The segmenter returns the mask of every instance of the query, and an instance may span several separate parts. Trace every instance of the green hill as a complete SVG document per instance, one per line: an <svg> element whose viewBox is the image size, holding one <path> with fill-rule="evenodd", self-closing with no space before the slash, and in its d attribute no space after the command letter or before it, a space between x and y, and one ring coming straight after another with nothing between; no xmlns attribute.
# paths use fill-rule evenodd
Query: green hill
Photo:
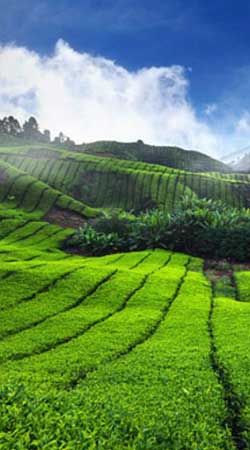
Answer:
<svg viewBox="0 0 250 450"><path fill-rule="evenodd" d="M249 448L250 434L249 339L250 301L249 290L250 274L248 266L205 262L201 259L167 250L160 249L109 255L102 257L85 257L68 254L62 250L63 244L80 222L100 214L103 208L141 209L150 201L171 210L183 193L190 196L220 198L229 204L240 206L249 204L250 176L245 174L194 173L154 164L68 152L52 145L0 147L0 379L1 385L0 420L0 449L53 450L63 449L124 450L202 449L231 450Z"/></svg>
<svg viewBox="0 0 250 450"><path fill-rule="evenodd" d="M77 450L88 448L108 450L130 448L134 450L172 448L179 450L194 448L233 450L235 441L243 440L250 442L248 405L250 400L249 377L250 356L249 351L249 272L239 267L231 267L229 272L204 268L203 260L182 254L160 250L111 255L99 258L86 258L65 254L60 248L62 241L72 232L36 219L26 211L1 202L0 213L0 379L1 383L0 424L0 445L2 449L24 448L28 450L70 448Z"/></svg>
<svg viewBox="0 0 250 450"><path fill-rule="evenodd" d="M28 173L14 167L4 161L0 161L0 201L3 202L8 203L9 207L16 208L20 208L25 211L31 213L34 217L43 218L52 208L66 209L73 214L77 213L85 218L94 217L100 212L94 209L53 188L49 185L30 175Z"/></svg>
<svg viewBox="0 0 250 450"><path fill-rule="evenodd" d="M67 151L51 146L23 146L8 148L0 146L0 159L42 181L57 190L93 208L119 208L127 210L141 210L151 206L160 206L168 209L172 208L183 194L222 200L230 205L238 207L245 206L250 206L250 179L248 175L227 174L216 172L206 172L202 173L179 170L154 164L100 157Z"/></svg>
<svg viewBox="0 0 250 450"><path fill-rule="evenodd" d="M187 150L178 147L164 146L155 146L144 144L141 140L134 143L122 143L114 141L99 141L93 143L85 144L81 146L77 146L78 151L98 156L138 161L154 164L158 164L178 169L187 170L195 172L203 172L212 171L229 172L231 171L230 167L219 161L197 151Z"/></svg>

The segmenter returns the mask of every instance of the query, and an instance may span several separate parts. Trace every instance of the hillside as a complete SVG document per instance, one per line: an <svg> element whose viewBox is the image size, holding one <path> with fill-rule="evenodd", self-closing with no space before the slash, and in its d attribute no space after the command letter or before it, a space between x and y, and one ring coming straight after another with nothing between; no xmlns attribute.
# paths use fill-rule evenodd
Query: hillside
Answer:
<svg viewBox="0 0 250 450"><path fill-rule="evenodd" d="M100 141L87 144L80 146L76 146L77 150L86 153L98 156L144 162L154 164L158 164L174 168L196 172L207 172L211 171L230 172L230 167L223 163L197 151L186 150L177 147L163 146L155 146L144 144L141 140L134 143L123 143L112 141Z"/></svg>
<svg viewBox="0 0 250 450"><path fill-rule="evenodd" d="M159 206L169 209L173 208L183 194L190 196L204 197L222 200L230 205L238 207L250 205L250 177L247 175L227 174L215 172L207 172L201 173L179 170L154 164L100 157L67 151L53 146L35 146L0 147L0 159L20 170L38 179L51 187L92 208L121 208L128 211L133 210L138 211L148 207ZM12 196L12 186L8 193Z"/></svg>
<svg viewBox="0 0 250 450"><path fill-rule="evenodd" d="M35 118L31 117L26 123L26 127L19 124L18 120L12 117L5 117L0 123L0 146L10 147L15 146L35 146L39 145L42 147L46 146L50 148L59 147L62 149L70 149L71 151L94 155L102 157L109 157L118 159L136 161L167 166L173 168L197 172L217 171L224 172L231 172L230 166L199 152L190 150L185 150L179 147L163 146L155 146L144 144L142 140L132 143L124 143L113 141L99 141L87 144L77 145L70 139L62 134L51 142L49 129L45 134L39 131L39 126Z"/></svg>
<svg viewBox="0 0 250 450"><path fill-rule="evenodd" d="M17 169L4 161L0 161L0 201L6 202L14 208L21 208L37 217L42 217L52 209L55 208L62 208L67 209L73 214L79 214L85 217L93 217L98 214L98 210L93 209L65 194L53 188L47 184L19 169Z"/></svg>
<svg viewBox="0 0 250 450"><path fill-rule="evenodd" d="M250 419L247 405L250 401L249 376L250 359L248 345L250 336L249 327L249 271L240 266L231 266L228 272L204 265L201 259L164 250L137 252L95 258L80 257L66 254L60 249L63 240L73 232L42 221L27 211L34 208L33 200L28 208L23 209L2 202L0 209L0 356L1 365L0 444L2 449L24 448L28 450L70 448L77 450L88 448L108 450L130 448L134 450L172 448L176 450L206 448L220 450L234 450L236 443L243 438L250 443L249 428Z"/></svg>
<svg viewBox="0 0 250 450"><path fill-rule="evenodd" d="M92 448L105 450L142 449L157 450L172 448L176 450L206 448L220 450L235 450L234 443L243 440L250 442L249 427L250 419L247 405L250 400L249 377L250 357L247 345L250 339L249 322L249 288L250 274L248 265L205 261L197 257L162 249L117 253L99 257L78 256L64 251L65 243L79 226L100 216L108 209L141 210L149 205L157 205L171 211L185 192L188 197L221 199L229 205L239 206L250 205L250 175L213 172L201 173L179 170L161 165L76 153L49 145L41 144L9 147L0 147L0 359L1 363L0 448L11 450L15 448L30 450L70 448L77 450Z"/></svg>

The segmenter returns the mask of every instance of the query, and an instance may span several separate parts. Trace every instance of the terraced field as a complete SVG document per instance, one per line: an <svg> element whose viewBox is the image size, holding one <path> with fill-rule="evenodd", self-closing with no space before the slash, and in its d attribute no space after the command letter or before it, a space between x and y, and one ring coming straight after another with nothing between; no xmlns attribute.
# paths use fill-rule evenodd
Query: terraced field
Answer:
<svg viewBox="0 0 250 450"><path fill-rule="evenodd" d="M250 390L248 380L250 357L248 346L250 335L248 323L250 318L249 293L250 272L236 266L229 275L205 268L202 260L184 255L160 250L110 255L99 258L87 258L64 254L60 249L60 241L72 232L34 219L26 220L29 214L5 207L5 218L1 220L0 273L0 325L1 397L0 448L5 449L115 449L227 449L250 448L249 423Z"/></svg>
<svg viewBox="0 0 250 450"><path fill-rule="evenodd" d="M43 190L40 183L41 201L46 202L47 197L52 195L48 187L52 188L55 195L65 194L67 198L59 197L60 205L69 205L75 211L91 214L91 209L85 211L86 205L89 205L91 208L120 208L125 210L139 210L151 205L160 206L171 210L183 194L201 198L219 199L235 207L250 207L250 178L249 175L219 173L219 172L206 172L206 173L189 172L159 165L93 156L74 152L69 152L54 147L25 146L25 147L0 147L0 160L1 161L0 174L4 174L0 177L0 184L4 184L4 195L1 197L5 200L20 195L17 193L27 194L24 200L29 201L30 189L38 191L35 180L43 181ZM6 162L12 168L11 176L4 176ZM30 174L33 178L28 180L23 174ZM1 178L7 180L8 188L6 191L6 182L1 183ZM76 200L84 206L73 204L73 200ZM18 206L22 206L23 196L21 198ZM40 208L39 204L33 206Z"/></svg>
<svg viewBox="0 0 250 450"><path fill-rule="evenodd" d="M60 151L55 159L47 159L34 156L34 150L20 149L8 153L2 150L0 189L0 357L1 364L0 450L82 450L86 449L111 450L167 450L227 450L250 449L250 388L249 381L250 298L249 294L250 272L247 266L231 266L225 270L193 257L164 250L154 250L111 255L97 258L66 254L61 248L63 240L74 230L53 223L52 209L67 211L77 220L93 217L101 212L84 203L82 193L75 201L73 189L95 164L108 183L110 172L106 169L115 162L107 159L103 161ZM162 183L168 171L180 179L194 179L194 175L155 166L150 170L140 163L137 176L125 160L122 164L126 178L143 176L158 180L160 192L170 192ZM221 175L215 174L197 174L198 179L213 180L215 186L227 186L227 195L230 200L232 186L248 186L248 176ZM234 202L245 199L242 192L240 197L234 196ZM129 183L131 207L134 193ZM99 196L104 195L100 184L96 191ZM102 204L92 201L94 207ZM164 204L169 205L165 195Z"/></svg>

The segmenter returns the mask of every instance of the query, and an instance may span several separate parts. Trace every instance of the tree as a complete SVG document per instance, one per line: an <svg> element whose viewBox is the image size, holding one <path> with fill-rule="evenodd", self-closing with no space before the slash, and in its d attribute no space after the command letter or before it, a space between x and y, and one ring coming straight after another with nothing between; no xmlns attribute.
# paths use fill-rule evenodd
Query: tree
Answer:
<svg viewBox="0 0 250 450"><path fill-rule="evenodd" d="M75 146L75 142L61 132L60 132L58 136L54 138L53 144L54 142L54 144L66 147L73 147Z"/></svg>
<svg viewBox="0 0 250 450"><path fill-rule="evenodd" d="M23 125L23 131L24 137L29 139L32 138L38 138L41 133L39 131L39 127L37 122L35 118L34 117L30 117Z"/></svg>
<svg viewBox="0 0 250 450"><path fill-rule="evenodd" d="M16 120L13 116L9 116L8 118L9 126L9 133L13 136L18 136L22 131L22 129L17 119Z"/></svg>
<svg viewBox="0 0 250 450"><path fill-rule="evenodd" d="M63 145L66 139L66 137L61 131L58 136L55 137L53 142L58 145Z"/></svg>
<svg viewBox="0 0 250 450"><path fill-rule="evenodd" d="M44 142L49 143L51 142L51 136L50 131L46 129L45 131L44 129L43 136Z"/></svg>
<svg viewBox="0 0 250 450"><path fill-rule="evenodd" d="M10 117L5 117L1 120L0 121L0 134L7 134L13 136L17 136L21 135L22 131L22 129L17 119L16 119L12 116L8 116Z"/></svg>
<svg viewBox="0 0 250 450"><path fill-rule="evenodd" d="M29 119L24 122L22 127L19 122L15 117L11 116L7 117L7 116L0 120L0 135L5 135L17 137L21 139L33 142L47 143L51 143L51 135L50 130L46 129L42 132L39 129L39 125L35 117L31 116ZM53 143L68 148L75 148L75 142L68 137L61 131L58 136L53 140Z"/></svg>
<svg viewBox="0 0 250 450"><path fill-rule="evenodd" d="M64 143L65 146L68 147L74 147L76 145L74 141L68 137L67 137Z"/></svg>

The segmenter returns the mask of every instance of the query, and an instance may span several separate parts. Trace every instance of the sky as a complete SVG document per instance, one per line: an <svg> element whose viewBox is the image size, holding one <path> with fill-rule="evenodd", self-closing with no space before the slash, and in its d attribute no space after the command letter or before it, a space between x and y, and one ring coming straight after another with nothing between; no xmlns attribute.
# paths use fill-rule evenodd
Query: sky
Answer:
<svg viewBox="0 0 250 450"><path fill-rule="evenodd" d="M173 145L199 150L215 156L231 153L250 144L250 33L249 29L250 3L245 0L215 0L211 2L203 0L87 0L0 0L0 117L13 114L21 121L34 114L39 121L41 128L50 128L54 135L62 131L78 142L86 142L104 139L131 141L142 139L148 143L158 145Z"/></svg>

